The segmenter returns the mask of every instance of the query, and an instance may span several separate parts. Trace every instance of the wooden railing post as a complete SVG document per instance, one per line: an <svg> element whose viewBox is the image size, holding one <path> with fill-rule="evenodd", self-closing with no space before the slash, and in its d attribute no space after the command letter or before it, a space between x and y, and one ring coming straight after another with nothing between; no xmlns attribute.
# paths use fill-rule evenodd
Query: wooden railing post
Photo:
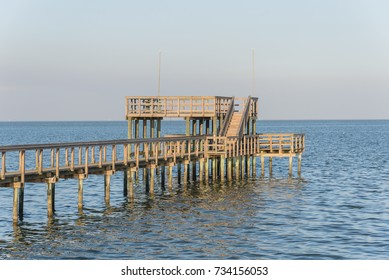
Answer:
<svg viewBox="0 0 389 280"><path fill-rule="evenodd" d="M5 179L6 169L6 152L2 152L2 157L1 172L1 176L0 176L3 181Z"/></svg>
<svg viewBox="0 0 389 280"><path fill-rule="evenodd" d="M84 173L87 174L88 174L89 170L89 148L87 145L85 148L85 163L84 170L85 168Z"/></svg>
<svg viewBox="0 0 389 280"><path fill-rule="evenodd" d="M59 153L60 149L58 148L56 149L56 153L55 168L56 178L59 178Z"/></svg>
<svg viewBox="0 0 389 280"><path fill-rule="evenodd" d="M19 166L20 178L20 182L23 184L25 181L25 151L23 150L22 149L19 153Z"/></svg>

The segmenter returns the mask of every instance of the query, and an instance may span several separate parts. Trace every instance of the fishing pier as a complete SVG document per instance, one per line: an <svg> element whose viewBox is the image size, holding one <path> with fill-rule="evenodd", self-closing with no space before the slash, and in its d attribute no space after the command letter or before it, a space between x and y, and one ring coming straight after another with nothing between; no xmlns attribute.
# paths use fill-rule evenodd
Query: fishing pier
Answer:
<svg viewBox="0 0 389 280"><path fill-rule="evenodd" d="M272 158L289 157L289 176L293 175L293 159L297 156L297 174L301 175L301 159L305 144L304 134L262 134L257 132L256 123L258 116L258 99L254 97L241 98L214 96L186 96L167 97L143 96L137 97L127 96L126 101L126 119L128 123L128 139L103 141L0 146L1 159L0 186L13 188L13 223L23 220L24 198L24 189L27 183L45 183L47 187L47 216L53 217L55 209L55 184L61 179L76 179L78 183L78 208L83 209L83 181L90 174L100 174L104 176L104 194L106 203L110 202L110 177L119 172L123 172L123 195L133 199L136 179L142 171L144 189L150 196L154 195L156 187L172 189L174 173L179 184L186 184L190 181L198 181L205 184L218 180L222 182L260 175L265 176L265 158L268 158L269 175L272 175ZM161 136L162 119L167 117L172 118L185 118L186 127L185 134ZM156 176L160 176L160 186L156 186ZM260 172L257 172L257 159L260 159Z"/></svg>

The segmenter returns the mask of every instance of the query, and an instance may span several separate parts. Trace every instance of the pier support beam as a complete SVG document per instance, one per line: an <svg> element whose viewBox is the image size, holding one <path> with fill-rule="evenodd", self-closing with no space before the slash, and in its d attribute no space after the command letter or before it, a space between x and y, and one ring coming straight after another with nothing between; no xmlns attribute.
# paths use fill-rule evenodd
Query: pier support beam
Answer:
<svg viewBox="0 0 389 280"><path fill-rule="evenodd" d="M173 179L173 163L169 163L168 174L168 191L171 192L172 192L173 181L172 177Z"/></svg>
<svg viewBox="0 0 389 280"><path fill-rule="evenodd" d="M188 166L189 168L189 164L186 160L184 163L184 184L185 186L188 182L189 174Z"/></svg>
<svg viewBox="0 0 389 280"><path fill-rule="evenodd" d="M199 180L202 184L203 183L203 179L204 167L204 158L200 158L199 161Z"/></svg>
<svg viewBox="0 0 389 280"><path fill-rule="evenodd" d="M240 178L240 156L237 156L235 159L235 167L236 175L235 175L237 180L241 179Z"/></svg>
<svg viewBox="0 0 389 280"><path fill-rule="evenodd" d="M289 174L290 178L292 175L293 161L293 156L289 156Z"/></svg>
<svg viewBox="0 0 389 280"><path fill-rule="evenodd" d="M262 154L260 158L261 162L261 176L264 177L265 175L265 158Z"/></svg>
<svg viewBox="0 0 389 280"><path fill-rule="evenodd" d="M156 169L154 164L150 165L150 187L149 192L152 196L154 194L155 184L155 173Z"/></svg>
<svg viewBox="0 0 389 280"><path fill-rule="evenodd" d="M181 163L178 163L177 166L177 174L178 184L181 184L181 179L182 175L181 172Z"/></svg>
<svg viewBox="0 0 389 280"><path fill-rule="evenodd" d="M164 165L160 167L161 181L161 188L164 192L165 190L165 179L166 169ZM156 168L156 171L160 170L158 169L160 168ZM157 174L158 176L158 171Z"/></svg>
<svg viewBox="0 0 389 280"><path fill-rule="evenodd" d="M132 139L133 137L133 122L132 118L128 118L128 139ZM127 158L129 158L131 154L132 150L131 152L131 145L129 145L129 148L127 152Z"/></svg>
<svg viewBox="0 0 389 280"><path fill-rule="evenodd" d="M186 123L186 136L190 136L190 119L188 116L186 119L185 117Z"/></svg>
<svg viewBox="0 0 389 280"><path fill-rule="evenodd" d="M205 183L207 184L209 180L209 158L206 158L205 161L205 168L204 166L205 170L205 177L204 175L205 179Z"/></svg>
<svg viewBox="0 0 389 280"><path fill-rule="evenodd" d="M217 162L216 158L212 158L212 173L213 181L216 181L217 177Z"/></svg>
<svg viewBox="0 0 389 280"><path fill-rule="evenodd" d="M220 181L223 182L225 181L225 156L221 156L220 159Z"/></svg>
<svg viewBox="0 0 389 280"><path fill-rule="evenodd" d="M273 172L273 158L271 157L269 157L269 176L272 176Z"/></svg>
<svg viewBox="0 0 389 280"><path fill-rule="evenodd" d="M16 224L20 219L22 222L23 218L23 213L24 193L24 184L20 182L14 182L13 185L14 192L13 193L13 223L15 223Z"/></svg>
<svg viewBox="0 0 389 280"><path fill-rule="evenodd" d="M143 180L145 183L146 192L147 194L150 190L150 187L149 172L148 168L143 168Z"/></svg>
<svg viewBox="0 0 389 280"><path fill-rule="evenodd" d="M162 118L158 118L157 121L157 138L160 138L161 136L161 122ZM161 143L159 143L157 147L157 156L159 156L161 149Z"/></svg>
<svg viewBox="0 0 389 280"><path fill-rule="evenodd" d="M197 163L196 161L192 161L192 181L195 182L197 178L196 177L197 173L196 168Z"/></svg>
<svg viewBox="0 0 389 280"><path fill-rule="evenodd" d="M252 171L253 177L256 177L256 158L254 155L252 158Z"/></svg>
<svg viewBox="0 0 389 280"><path fill-rule="evenodd" d="M230 181L232 180L232 164L233 158L229 157L227 160L227 180Z"/></svg>
<svg viewBox="0 0 389 280"><path fill-rule="evenodd" d="M83 181L86 177L86 175L84 174L78 174L75 176L78 180L78 209L81 210L82 210L83 206Z"/></svg>
<svg viewBox="0 0 389 280"><path fill-rule="evenodd" d="M135 131L133 132L135 132L134 137L135 139L139 138L139 119L135 119L134 123L135 127Z"/></svg>
<svg viewBox="0 0 389 280"><path fill-rule="evenodd" d="M113 173L113 171L111 170L108 170L104 171L104 189L105 199L105 203L108 204L110 203L110 187L111 177Z"/></svg>
<svg viewBox="0 0 389 280"><path fill-rule="evenodd" d="M256 177L256 159L255 155L253 155L252 158L252 163L253 167L252 172L253 176ZM252 134L255 135L256 135L256 121L258 121L254 118L252 121ZM254 152L253 154L256 154L257 153L256 149L257 143L254 142ZM256 141L255 138L254 141Z"/></svg>
<svg viewBox="0 0 389 280"><path fill-rule="evenodd" d="M216 136L218 134L217 123L217 117L213 117L213 121L212 130L214 136Z"/></svg>
<svg viewBox="0 0 389 280"><path fill-rule="evenodd" d="M57 181L58 180L54 177L52 178L48 178L46 179L47 187L47 214L50 219L53 215L55 210L55 184Z"/></svg>
<svg viewBox="0 0 389 280"><path fill-rule="evenodd" d="M125 197L132 198L134 197L134 191L133 186L136 168L134 167L128 167L124 172L124 181L123 194Z"/></svg>
<svg viewBox="0 0 389 280"><path fill-rule="evenodd" d="M251 177L252 173L251 175L252 168L251 161L251 156L250 155L246 156L246 163L247 169L246 167L247 177Z"/></svg>
<svg viewBox="0 0 389 280"><path fill-rule="evenodd" d="M243 155L239 157L240 163L239 162L241 178L244 179L245 177L245 171L246 167L245 156Z"/></svg>
<svg viewBox="0 0 389 280"><path fill-rule="evenodd" d="M123 172L123 196L126 197L127 197L128 193L127 187L128 185L128 170L130 169L126 168Z"/></svg>
<svg viewBox="0 0 389 280"><path fill-rule="evenodd" d="M200 135L204 135L204 121L202 118L199 122L199 129L198 133L199 132L198 134Z"/></svg>
<svg viewBox="0 0 389 280"><path fill-rule="evenodd" d="M187 172L186 177L186 182L188 183L190 180L190 161L188 160L187 159L185 163Z"/></svg>
<svg viewBox="0 0 389 280"><path fill-rule="evenodd" d="M301 176L301 168L302 158L302 154L300 154L302 153L298 154L298 176Z"/></svg>

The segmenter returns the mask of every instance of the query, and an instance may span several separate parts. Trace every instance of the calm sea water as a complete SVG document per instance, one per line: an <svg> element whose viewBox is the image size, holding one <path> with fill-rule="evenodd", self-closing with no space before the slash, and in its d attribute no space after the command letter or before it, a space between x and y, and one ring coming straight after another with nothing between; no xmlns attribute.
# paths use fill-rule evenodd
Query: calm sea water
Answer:
<svg viewBox="0 0 389 280"><path fill-rule="evenodd" d="M144 192L144 184L140 181L136 188L136 199L129 201L122 195L123 173L118 173L113 176L110 205L104 204L103 177L91 175L84 183L84 209L81 214L77 208L77 180L63 180L56 184L56 213L53 221L48 221L46 215L46 184L27 184L25 191L25 208L24 221L17 226L12 225L12 188L0 188L0 259L389 259L389 121L261 121L257 124L259 132L300 132L306 134L306 150L303 156L302 177L287 178L288 159L274 159L273 177L269 178L267 169L265 178L252 178L225 184L216 183L205 186L195 182L186 186L178 185L175 177L172 193L164 192L157 187L156 198L150 199ZM115 139L126 138L126 122L42 122L14 123L0 123L0 145ZM164 121L163 133L184 132L184 122Z"/></svg>

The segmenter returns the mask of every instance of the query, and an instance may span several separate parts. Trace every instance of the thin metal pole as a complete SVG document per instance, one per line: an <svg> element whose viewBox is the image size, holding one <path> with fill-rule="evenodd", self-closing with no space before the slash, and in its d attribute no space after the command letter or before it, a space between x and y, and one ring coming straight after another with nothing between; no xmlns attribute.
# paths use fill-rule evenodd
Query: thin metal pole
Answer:
<svg viewBox="0 0 389 280"><path fill-rule="evenodd" d="M254 97L255 93L255 65L254 52L254 48L252 48L252 94Z"/></svg>
<svg viewBox="0 0 389 280"><path fill-rule="evenodd" d="M158 100L160 96L160 89L161 73L161 56L162 52L160 50L159 52L158 67Z"/></svg>

